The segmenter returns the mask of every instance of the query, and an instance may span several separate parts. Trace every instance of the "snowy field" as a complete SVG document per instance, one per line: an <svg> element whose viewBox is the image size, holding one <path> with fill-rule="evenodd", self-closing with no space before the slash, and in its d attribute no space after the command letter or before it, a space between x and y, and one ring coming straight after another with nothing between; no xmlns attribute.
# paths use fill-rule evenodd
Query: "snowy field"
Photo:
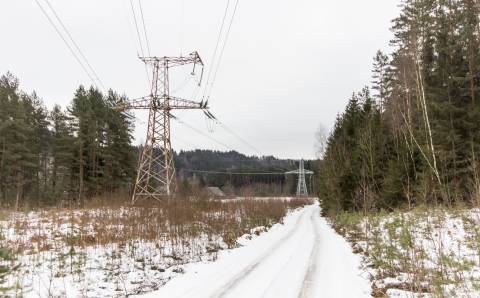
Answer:
<svg viewBox="0 0 480 298"><path fill-rule="evenodd" d="M259 236L277 223L290 211L312 202L307 200L277 200L269 201L243 200L239 202L227 202L209 201L181 202L162 208L137 208L127 207L56 211L58 210L11 214L0 217L0 247L7 247L12 251L11 260L3 260L0 252L0 266L11 268L19 265L18 269L7 275L4 283L0 285L0 298L6 287L8 297L123 297L157 290L170 280L184 273L189 263L202 263L215 261L223 249L231 249Z"/></svg>
<svg viewBox="0 0 480 298"><path fill-rule="evenodd" d="M337 228L349 238L354 244L354 249L364 255L364 263L372 278L374 294L378 297L462 297L469 298L480 297L480 210L429 209L431 210L418 210L407 213L380 214L367 219L359 215L343 214L337 218Z"/></svg>

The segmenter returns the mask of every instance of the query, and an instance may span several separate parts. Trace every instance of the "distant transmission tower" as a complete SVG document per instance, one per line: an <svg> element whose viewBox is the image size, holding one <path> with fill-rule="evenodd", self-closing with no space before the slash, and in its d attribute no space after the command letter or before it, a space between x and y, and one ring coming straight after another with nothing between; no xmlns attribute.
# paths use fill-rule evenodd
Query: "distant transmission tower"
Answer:
<svg viewBox="0 0 480 298"><path fill-rule="evenodd" d="M294 171L287 172L284 174L293 174L298 175L298 179L296 195L299 196L308 196L308 192L306 182L306 175L313 175L313 171L305 170L304 167L304 161L302 158L299 163L299 169Z"/></svg>
<svg viewBox="0 0 480 298"><path fill-rule="evenodd" d="M209 118L214 118L212 114L208 111L207 103L194 101L170 96L169 83L169 72L170 68L189 64L193 64L193 68L192 75L194 75L196 66L200 65L202 69L201 72L203 77L203 63L197 52L193 52L187 57L142 57L140 58L144 63L152 66L153 73L151 84L151 94L141 98L122 102L115 109L121 111L132 109L140 109L149 110L148 130L144 147L138 164L136 181L132 199L132 204L141 199L154 199L159 200L163 197L168 197L175 193L176 187L176 176L170 137L170 126L171 110L178 109L184 110L189 109L202 109Z"/></svg>

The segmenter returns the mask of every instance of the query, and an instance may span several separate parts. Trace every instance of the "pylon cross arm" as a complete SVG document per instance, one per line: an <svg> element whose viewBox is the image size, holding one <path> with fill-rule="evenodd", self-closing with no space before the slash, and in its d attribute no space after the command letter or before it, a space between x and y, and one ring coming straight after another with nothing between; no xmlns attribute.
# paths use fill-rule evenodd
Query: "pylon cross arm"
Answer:
<svg viewBox="0 0 480 298"><path fill-rule="evenodd" d="M166 110L179 109L195 109L208 110L207 103L184 99L176 97L169 97L168 104L162 103L161 102L156 105L152 105L153 100L151 96L147 96L137 99L127 100L120 103L113 109L117 111L122 111L134 109L145 109L147 110L151 108L162 109Z"/></svg>
<svg viewBox="0 0 480 298"><path fill-rule="evenodd" d="M197 64L202 66L204 65L202 60L199 55L198 52L195 51L191 53L186 57L140 57L141 60L145 63L158 63L162 64L164 63L168 65L168 67L183 66L181 65L192 64Z"/></svg>
<svg viewBox="0 0 480 298"><path fill-rule="evenodd" d="M176 97L170 97L169 106L170 109L200 109L204 110L208 109L207 104L202 101L203 102L198 102L191 100L184 99Z"/></svg>
<svg viewBox="0 0 480 298"><path fill-rule="evenodd" d="M285 174L294 174L298 175L298 174L302 173L302 172L298 170L294 170L294 171L285 172ZM303 173L309 175L314 174L314 172L309 170L303 170Z"/></svg>
<svg viewBox="0 0 480 298"><path fill-rule="evenodd" d="M150 109L151 101L151 96L147 96L140 98L136 99L128 100L123 101L116 105L114 108L115 111L123 111L133 109Z"/></svg>

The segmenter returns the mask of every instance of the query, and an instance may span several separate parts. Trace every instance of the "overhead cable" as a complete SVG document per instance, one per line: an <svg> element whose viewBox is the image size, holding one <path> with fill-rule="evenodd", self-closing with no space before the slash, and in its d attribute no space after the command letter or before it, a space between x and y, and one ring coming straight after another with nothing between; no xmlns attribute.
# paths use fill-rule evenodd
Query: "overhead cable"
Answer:
<svg viewBox="0 0 480 298"><path fill-rule="evenodd" d="M176 120L180 123L186 126L192 130L205 137L222 146L230 150L235 151L237 151L236 150L222 142L217 140L214 138L205 133L191 125L183 121L177 117L173 118Z"/></svg>
<svg viewBox="0 0 480 298"><path fill-rule="evenodd" d="M135 10L133 3L133 0L129 0L132 13L136 30L137 35L140 48L140 52L143 58L145 55L143 47L142 39L139 28L136 15ZM149 75L148 68L147 64L145 62L145 71L147 79L150 85L150 79ZM146 30L145 32L145 36L147 36L146 34Z"/></svg>
<svg viewBox="0 0 480 298"><path fill-rule="evenodd" d="M83 70L92 82L94 86L98 86L95 80L89 72L78 56L75 52L71 45L69 44L67 40L63 35L55 23L38 0L34 0L37 4L40 9L49 22L55 30L76 60Z"/></svg>
<svg viewBox="0 0 480 298"><path fill-rule="evenodd" d="M239 172L219 171L211 171L203 170L185 169L184 167L183 171L198 173L216 174L235 175L285 175L285 172Z"/></svg>
<svg viewBox="0 0 480 298"><path fill-rule="evenodd" d="M254 150L256 152L261 156L263 156L263 153L258 149L254 146L244 139L237 133L230 128L224 123L220 121L217 121L223 128L233 136L235 137L250 148Z"/></svg>
<svg viewBox="0 0 480 298"><path fill-rule="evenodd" d="M139 4L140 11L143 27L144 34L146 43L147 52L150 57L151 55L150 50L150 46L147 32L146 27L144 15L142 6L141 1L142 0L138 0L138 4Z"/></svg>
<svg viewBox="0 0 480 298"><path fill-rule="evenodd" d="M95 78L99 83L104 90L106 89L105 86L90 63L86 57L83 52L75 41L71 34L51 4L49 0L43 0L45 1L55 17L60 24L70 40L88 67Z"/></svg>
<svg viewBox="0 0 480 298"><path fill-rule="evenodd" d="M143 46L142 39L139 28L135 11L133 4L133 0L130 0L130 4L133 17L136 30L139 44L140 48L140 52L143 58L145 56Z"/></svg>
<svg viewBox="0 0 480 298"><path fill-rule="evenodd" d="M219 57L214 73L212 81L210 85L210 88L208 93L207 94L206 101L210 98L216 79L218 71L220 67L221 63L224 53L228 40L233 22L235 17L239 1L240 0L236 0L231 20L230 21L228 28L222 48Z"/></svg>
<svg viewBox="0 0 480 298"><path fill-rule="evenodd" d="M203 95L204 98L206 95L207 90L210 83L210 78L214 67L218 49L223 31L223 30L228 12L230 1L231 0L227 0L226 8L225 9L224 14L218 35L214 51L211 58L210 65L208 72L207 79Z"/></svg>

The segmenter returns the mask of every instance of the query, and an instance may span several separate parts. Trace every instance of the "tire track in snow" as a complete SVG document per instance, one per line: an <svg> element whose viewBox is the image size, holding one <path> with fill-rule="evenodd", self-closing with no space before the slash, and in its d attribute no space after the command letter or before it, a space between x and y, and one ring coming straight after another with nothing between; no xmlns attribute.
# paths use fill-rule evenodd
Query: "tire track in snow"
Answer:
<svg viewBox="0 0 480 298"><path fill-rule="evenodd" d="M287 268L297 255L294 253L292 253L284 264L281 268L281 270L279 270L275 276L275 277L269 284L262 294L262 297L265 297L271 290L278 281L280 277L284 274L285 274L285 269ZM296 247L303 246L304 243L300 242L296 245L298 246ZM312 244L312 249L314 249L313 246ZM314 211L313 213L312 211L312 217L313 215Z"/></svg>
<svg viewBox="0 0 480 298"><path fill-rule="evenodd" d="M233 281L240 281L243 274L247 274L253 271L261 262L264 259L273 251L293 235L298 229L299 223L303 218L307 212L309 205L300 210L301 213L295 221L294 227L289 230L286 235L277 241L272 245L261 255L257 258L251 263L238 273L236 274L234 278L226 282L224 286L217 290L213 290L215 294L209 295L209 297L213 297L217 298L225 295L232 285ZM195 286L194 288L185 289L179 298L190 297L195 290ZM209 278L213 278L216 276L212 276Z"/></svg>
<svg viewBox="0 0 480 298"><path fill-rule="evenodd" d="M326 219L320 216L320 208L317 202L312 206L307 206L289 215L284 225L279 225L243 248L239 248L230 254L226 254L216 262L205 264L192 265L186 274L176 278L158 291L148 294L145 298L173 297L180 298L217 298L221 297L238 298L275 298L285 297L294 298L304 298L325 297L334 298L357 297L367 298L371 297L371 285L369 280L363 276L359 268L361 264L360 258L354 254L348 242L334 231L328 223Z"/></svg>
<svg viewBox="0 0 480 298"><path fill-rule="evenodd" d="M303 219L309 211L310 208L305 208L303 212L300 217L295 221L295 227L288 232L288 234L283 237L276 242L265 252L246 267L240 272L236 274L234 278L230 279L224 286L215 293L212 297L217 298L222 298L226 296L230 291L234 289L243 281L260 265L267 259L272 256L274 252L283 247L287 240L288 240L299 230L300 226L299 224Z"/></svg>
<svg viewBox="0 0 480 298"><path fill-rule="evenodd" d="M317 268L317 263L319 252L320 233L319 228L314 217L315 217L315 213L312 213L310 220L313 226L315 236L312 251L309 258L309 264L303 281L301 290L298 297L301 298L307 298L311 296L312 289L311 285L314 283L314 279Z"/></svg>

